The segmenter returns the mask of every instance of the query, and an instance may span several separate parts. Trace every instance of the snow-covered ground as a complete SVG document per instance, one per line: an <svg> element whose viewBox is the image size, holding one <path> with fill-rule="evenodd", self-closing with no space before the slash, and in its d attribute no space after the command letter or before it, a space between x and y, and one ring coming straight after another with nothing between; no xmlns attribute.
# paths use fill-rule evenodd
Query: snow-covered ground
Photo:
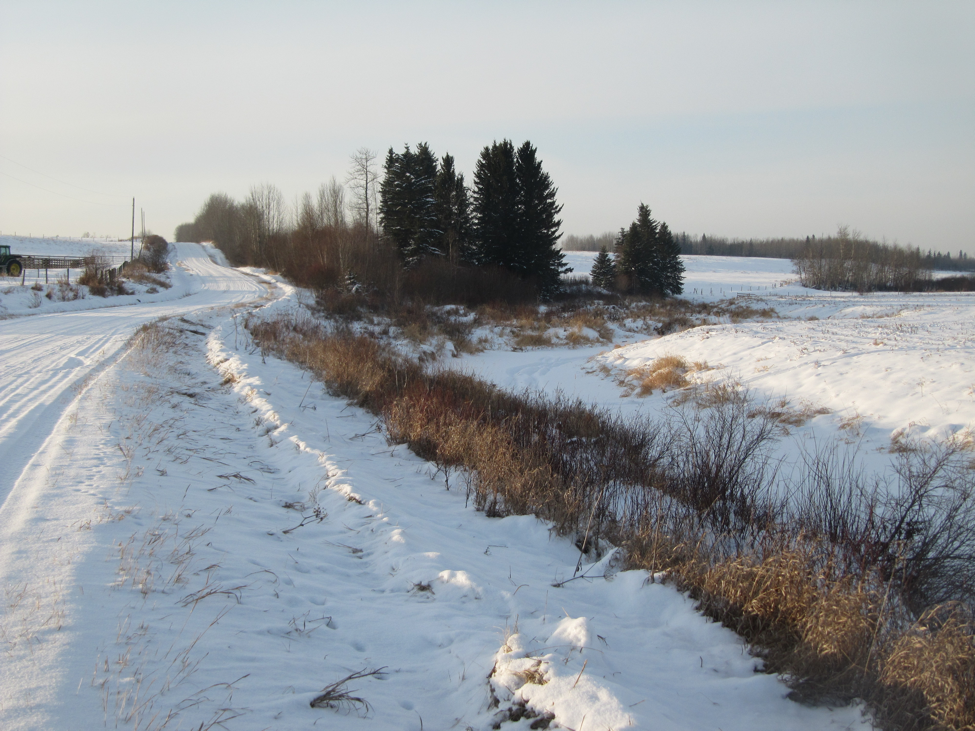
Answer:
<svg viewBox="0 0 975 731"><path fill-rule="evenodd" d="M773 308L776 317L697 327L661 338L644 338L617 331L613 347L599 346L577 349L541 349L512 353L490 350L452 364L508 387L566 393L614 410L641 412L664 410L674 394L656 393L645 398L631 396L615 379L664 355L678 355L690 362L705 362L710 369L691 376L701 382L738 382L750 390L758 401L788 401L792 408L829 412L816 415L792 436L808 441L840 437L857 442L862 453L886 451L892 439L975 440L975 293L892 294L825 293L798 286L789 261L777 259L686 256L685 298L695 301L713 301L712 293L733 291L736 302L758 309ZM567 255L568 262L582 272L591 268L592 253L577 252ZM884 460L872 460L880 468Z"/></svg>
<svg viewBox="0 0 975 731"><path fill-rule="evenodd" d="M811 709L788 701L784 684L758 672L738 637L694 613L691 601L640 572L616 572L612 554L571 582L579 555L571 542L554 537L534 518L489 519L465 505L464 495L403 447L388 445L371 417L326 394L300 370L252 347L241 318L300 307L302 293L259 272L228 269L212 249L181 243L174 252L174 300L58 314L32 314L0 321L0 501L0 727L7 729L106 728L292 728L488 729L521 700L563 728L764 729L860 728L859 709ZM619 386L596 370L585 348L476 355L459 359L466 368L492 362L491 373L506 386L576 384L580 394L619 396ZM336 688L335 708L310 706L324 689L358 671L368 675ZM543 715L504 724L503 728L545 727ZM532 376L526 357L549 359ZM636 344L623 358L648 357ZM130 338L142 325L164 319Z"/></svg>
<svg viewBox="0 0 975 731"><path fill-rule="evenodd" d="M125 287L131 294L119 296L100 297L90 294L87 287L76 285L80 270L43 270L25 269L22 276L14 278L0 276L0 319L17 316L108 308L151 302L162 302L179 299L186 296L200 283L191 278L181 277L177 271L169 289L150 281L141 282L126 280ZM10 246L13 254L74 258L96 255L102 256L113 266L131 258L130 243L106 239L52 239L0 236L0 244ZM209 249L215 256L222 256L217 250ZM139 245L135 244L135 254L139 254Z"/></svg>
<svg viewBox="0 0 975 731"><path fill-rule="evenodd" d="M684 296L695 301L717 302L742 294L764 294L768 293L794 295L815 292L800 285L790 260L784 259L705 256L682 256L685 267ZM590 274L595 252L565 252L566 263L573 268L573 276Z"/></svg>
<svg viewBox="0 0 975 731"><path fill-rule="evenodd" d="M83 257L93 253L97 253L113 256L130 256L132 244L129 240L120 241L111 238L36 237L9 235L0 235L0 244L9 245L13 254L71 257ZM134 247L137 254L139 249L139 241L135 241Z"/></svg>

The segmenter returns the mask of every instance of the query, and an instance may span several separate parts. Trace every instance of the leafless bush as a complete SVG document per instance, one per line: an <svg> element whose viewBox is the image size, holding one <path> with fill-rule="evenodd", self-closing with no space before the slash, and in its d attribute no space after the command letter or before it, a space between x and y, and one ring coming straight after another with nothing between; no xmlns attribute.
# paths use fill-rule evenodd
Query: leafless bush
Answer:
<svg viewBox="0 0 975 731"><path fill-rule="evenodd" d="M141 253L140 257L145 266L152 272L159 273L166 271L168 267L167 259L169 251L169 245L163 237L154 234L150 234L143 240Z"/></svg>
<svg viewBox="0 0 975 731"><path fill-rule="evenodd" d="M130 281L148 285L163 289L167 289L171 287L171 283L164 278L151 273L145 263L140 260L136 260L127 264L124 269L124 277Z"/></svg>
<svg viewBox="0 0 975 731"><path fill-rule="evenodd" d="M795 521L807 529L825 537L841 550L839 556L851 572L862 574L876 569L881 580L896 589L899 597L914 614L955 599L975 605L975 477L967 462L967 455L952 443L899 453L892 474L866 476L856 461L856 453L834 446L805 457L805 468L799 487Z"/></svg>
<svg viewBox="0 0 975 731"><path fill-rule="evenodd" d="M71 283L67 272L57 278L55 288L48 291L48 298L61 302L73 301L84 298L84 294L76 283Z"/></svg>

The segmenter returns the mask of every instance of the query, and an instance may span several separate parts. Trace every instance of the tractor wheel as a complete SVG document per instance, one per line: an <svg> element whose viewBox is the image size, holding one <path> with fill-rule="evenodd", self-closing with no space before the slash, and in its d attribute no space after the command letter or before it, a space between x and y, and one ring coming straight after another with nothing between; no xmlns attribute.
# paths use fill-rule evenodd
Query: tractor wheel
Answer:
<svg viewBox="0 0 975 731"><path fill-rule="evenodd" d="M6 268L8 276L15 277L19 277L23 270L22 264L18 261L14 260L9 262L8 263Z"/></svg>

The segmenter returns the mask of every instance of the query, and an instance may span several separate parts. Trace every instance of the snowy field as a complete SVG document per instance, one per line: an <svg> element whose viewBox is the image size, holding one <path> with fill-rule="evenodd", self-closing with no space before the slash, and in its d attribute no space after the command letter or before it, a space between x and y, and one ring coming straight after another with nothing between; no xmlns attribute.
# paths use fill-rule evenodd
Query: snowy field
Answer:
<svg viewBox="0 0 975 731"><path fill-rule="evenodd" d="M0 319L19 315L78 311L102 308L111 308L147 302L160 302L178 299L187 295L195 284L195 280L179 279L176 287L168 289L150 284L128 281L126 286L133 294L116 297L103 298L90 295L86 287L72 288L64 285L75 283L81 270L43 270L25 269L21 278L0 277ZM81 258L91 255L104 256L109 263L116 265L130 258L131 248L129 241L121 242L109 239L74 239L17 237L0 235L0 245L10 245L12 254L73 258ZM139 254L139 244L135 243L135 254Z"/></svg>
<svg viewBox="0 0 975 731"><path fill-rule="evenodd" d="M795 295L815 292L799 285L790 260L783 259L704 256L681 257L685 267L684 296L691 300L714 302L727 299L742 294L764 294L769 293ZM573 268L572 275L588 275L592 268L595 252L565 252L566 263Z"/></svg>
<svg viewBox="0 0 975 731"><path fill-rule="evenodd" d="M388 445L372 417L328 395L296 367L263 354L250 343L242 318L301 308L305 294L262 272L229 269L213 249L181 243L173 255L173 299L59 313L18 312L0 323L0 563L3 594L0 609L0 727L7 729L296 729L490 729L503 711L527 703L535 715L500 728L790 729L869 728L856 709L807 708L786 700L786 685L761 673L737 636L693 612L693 603L643 572L617 572L612 553L572 582L579 551L531 517L489 519L466 506L463 493L402 446ZM626 397L615 375L667 352L709 363L701 378L739 380L757 393L827 408L791 437L847 435L853 422L862 438L882 447L899 428L930 439L963 432L975 422L972 321L974 300L961 296L823 296L796 286L786 261L689 258L687 292L701 299L743 294L777 309L779 318L713 325L651 340L619 333L619 346L491 351L450 361L509 387L560 390L629 413L666 409L672 394Z"/></svg>
<svg viewBox="0 0 975 731"><path fill-rule="evenodd" d="M613 410L639 412L664 410L674 393L622 398L627 390L606 375L604 365L618 376L667 355L679 355L688 361L706 363L709 369L692 376L700 382L741 383L759 401L788 402L793 409L824 410L793 436L808 441L836 438L856 442L863 453L886 451L892 440L975 440L975 293L869 294L819 292L799 286L789 261L777 259L686 256L685 299L712 302L711 292L732 292L736 302L758 309L773 308L776 317L699 327L659 338L637 338L626 332L616 332L615 348L596 347L577 350L538 350L514 353L491 351L463 359L462 367L511 388L566 392ZM570 264L582 272L591 268L592 253L577 252L567 255Z"/></svg>

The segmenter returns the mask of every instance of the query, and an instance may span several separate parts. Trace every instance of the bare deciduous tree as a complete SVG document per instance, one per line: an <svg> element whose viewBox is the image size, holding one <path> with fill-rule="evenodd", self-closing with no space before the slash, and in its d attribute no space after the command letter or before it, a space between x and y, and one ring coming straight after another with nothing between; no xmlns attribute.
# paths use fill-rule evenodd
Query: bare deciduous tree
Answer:
<svg viewBox="0 0 975 731"><path fill-rule="evenodd" d="M368 234L375 216L378 174L376 165L377 155L375 151L362 147L351 155L351 167L346 180L353 195L353 199L350 206L356 217L357 222L364 222Z"/></svg>
<svg viewBox="0 0 975 731"><path fill-rule="evenodd" d="M256 260L263 265L273 264L273 253L269 248L272 237L285 228L286 208L283 194L277 187L268 182L251 188L245 207L247 213L249 238Z"/></svg>
<svg viewBox="0 0 975 731"><path fill-rule="evenodd" d="M344 228L346 224L345 205L345 189L333 175L328 183L323 183L318 189L317 212L320 227L329 226L337 228Z"/></svg>

